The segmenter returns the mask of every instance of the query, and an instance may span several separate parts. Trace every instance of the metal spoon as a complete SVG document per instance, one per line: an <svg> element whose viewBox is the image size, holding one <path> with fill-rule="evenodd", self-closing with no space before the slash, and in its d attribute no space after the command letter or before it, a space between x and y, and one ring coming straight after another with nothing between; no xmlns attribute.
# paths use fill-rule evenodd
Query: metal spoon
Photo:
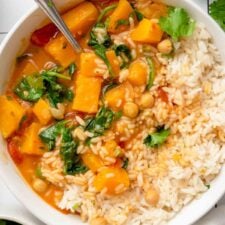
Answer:
<svg viewBox="0 0 225 225"><path fill-rule="evenodd" d="M82 50L81 46L78 43L63 20L58 11L53 1L51 0L35 0L35 1L45 13L49 18L58 28L66 38L77 53L80 53Z"/></svg>

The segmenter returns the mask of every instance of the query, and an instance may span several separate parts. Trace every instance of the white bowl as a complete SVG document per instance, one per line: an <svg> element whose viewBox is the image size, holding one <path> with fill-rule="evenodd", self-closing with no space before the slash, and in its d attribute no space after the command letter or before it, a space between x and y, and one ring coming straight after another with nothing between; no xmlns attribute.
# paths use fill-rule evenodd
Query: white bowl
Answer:
<svg viewBox="0 0 225 225"><path fill-rule="evenodd" d="M64 215L47 204L33 192L23 179L8 154L5 143L0 136L0 144L1 148L0 153L0 175L9 188L23 205L32 213L47 224L50 225L69 225L74 224L79 225L83 224L78 217L70 215ZM17 55L22 52L27 46L30 34L46 19L45 15L36 7L35 7L17 23L5 39L0 48L0 92L3 92L5 84L8 80L13 68L13 64ZM188 225L193 223L196 221L212 208L225 192L225 187L224 183L225 175L225 168L223 168L218 176L211 184L211 188L198 199L193 201L179 212L175 218L168 223L171 225ZM187 10L191 15L196 20L204 23L213 37L215 44L219 50L223 60L225 61L225 47L224 43L225 39L225 34L213 20L196 5L191 0L165 0L165 2L171 5L181 6ZM78 0L68 0L60 1L64 6L68 3L74 3Z"/></svg>

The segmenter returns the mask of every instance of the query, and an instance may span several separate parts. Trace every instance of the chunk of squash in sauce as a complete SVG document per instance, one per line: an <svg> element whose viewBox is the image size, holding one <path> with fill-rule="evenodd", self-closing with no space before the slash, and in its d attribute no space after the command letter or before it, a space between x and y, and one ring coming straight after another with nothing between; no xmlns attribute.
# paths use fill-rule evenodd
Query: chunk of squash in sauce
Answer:
<svg viewBox="0 0 225 225"><path fill-rule="evenodd" d="M104 191L105 188L107 194L112 195L120 194L129 188L130 184L130 180L129 179L128 174L125 169L114 167L104 167L106 168L102 168L95 178L93 184L95 188L98 192Z"/></svg>
<svg viewBox="0 0 225 225"><path fill-rule="evenodd" d="M133 89L132 85L128 82L126 82L119 85L114 88L113 88L106 92L105 97L105 101L107 105L115 111L118 111L122 109L125 102L133 99Z"/></svg>
<svg viewBox="0 0 225 225"><path fill-rule="evenodd" d="M158 18L162 17L166 16L168 12L168 7L164 4L158 3L154 3L148 6L149 7L140 8L139 11L148 19L160 19Z"/></svg>
<svg viewBox="0 0 225 225"><path fill-rule="evenodd" d="M131 36L132 40L141 43L145 43L154 44L158 43L162 39L163 33L163 32L158 24L155 20L151 20L147 19L144 18L135 29L131 32Z"/></svg>
<svg viewBox="0 0 225 225"><path fill-rule="evenodd" d="M129 68L129 76L128 74L127 80L133 85L137 86L146 85L147 81L148 69L146 64L140 61L136 61L132 63Z"/></svg>
<svg viewBox="0 0 225 225"><path fill-rule="evenodd" d="M115 77L118 77L119 76L120 68L120 64L118 59L115 53L116 52L112 50L108 50L107 52L106 50L106 56L108 59L110 63Z"/></svg>
<svg viewBox="0 0 225 225"><path fill-rule="evenodd" d="M1 96L0 97L0 130L4 138L8 138L12 133L18 129L20 122L25 113L25 111L23 107L15 100L12 97L3 95Z"/></svg>
<svg viewBox="0 0 225 225"><path fill-rule="evenodd" d="M103 162L100 158L100 157L91 152L87 152L83 154L82 153L81 157L84 163L88 168L94 172L97 172L100 168L104 166Z"/></svg>
<svg viewBox="0 0 225 225"><path fill-rule="evenodd" d="M50 110L50 106L44 99L40 98L38 102L36 103L35 104L32 110L33 110L33 112L38 119L42 125L44 125L48 124L48 123L52 118L52 116Z"/></svg>
<svg viewBox="0 0 225 225"><path fill-rule="evenodd" d="M124 25L118 26L119 21L124 20L129 20L129 17L133 11L133 9L130 4L127 0L120 0L117 7L109 17L108 26L108 31L111 33L118 33L125 30L127 28L126 24L124 27Z"/></svg>
<svg viewBox="0 0 225 225"><path fill-rule="evenodd" d="M93 77L88 77L81 74L78 74L76 79L75 82L75 97L73 101L72 109L75 110L87 113L96 113L98 110L99 100L101 89L102 80L101 78Z"/></svg>
<svg viewBox="0 0 225 225"><path fill-rule="evenodd" d="M45 146L44 145L41 141L38 134L39 134L39 130L41 129L42 125L36 122L34 122L26 129L22 138L22 141L20 149L22 153L30 155L35 155L40 156L38 155L43 155L44 153Z"/></svg>
<svg viewBox="0 0 225 225"><path fill-rule="evenodd" d="M99 14L97 9L91 2L85 1L74 8L70 10L64 14L62 16L64 20L68 27L74 35L76 37L80 37L87 33L90 28L96 21L98 17L98 13Z"/></svg>
<svg viewBox="0 0 225 225"><path fill-rule="evenodd" d="M79 58L79 54L76 53L68 42L65 38L65 37L60 34L56 37L57 38L52 39L44 48L46 52L50 55L61 65L66 68L67 67L72 63L75 62L77 62Z"/></svg>
<svg viewBox="0 0 225 225"><path fill-rule="evenodd" d="M104 66L104 63L96 54L92 52L87 52L89 53L81 53L80 58L80 72L83 76L98 77L102 77L103 75L103 73L97 68L100 68L99 63L103 63ZM107 70L106 64L105 67Z"/></svg>

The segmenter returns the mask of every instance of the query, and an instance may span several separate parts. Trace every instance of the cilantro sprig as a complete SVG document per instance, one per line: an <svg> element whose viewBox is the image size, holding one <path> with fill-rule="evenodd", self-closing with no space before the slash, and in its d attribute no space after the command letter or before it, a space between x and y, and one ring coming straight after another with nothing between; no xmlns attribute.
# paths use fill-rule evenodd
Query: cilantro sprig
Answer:
<svg viewBox="0 0 225 225"><path fill-rule="evenodd" d="M170 134L170 129L165 129L164 126L163 127L159 127L156 131L156 132L150 134L144 139L144 143L147 147L151 147L154 148L159 146L163 144L167 139Z"/></svg>
<svg viewBox="0 0 225 225"><path fill-rule="evenodd" d="M216 21L221 27L225 32L225 0L216 0L218 1L213 1L209 6L209 12L210 14Z"/></svg>
<svg viewBox="0 0 225 225"><path fill-rule="evenodd" d="M186 11L182 8L178 8L172 7L169 10L168 15L165 17L161 17L159 21L159 24L162 30L172 37L172 38L174 41L178 41L180 38L185 37L191 36L193 34L195 27L195 21L192 19L190 17Z"/></svg>

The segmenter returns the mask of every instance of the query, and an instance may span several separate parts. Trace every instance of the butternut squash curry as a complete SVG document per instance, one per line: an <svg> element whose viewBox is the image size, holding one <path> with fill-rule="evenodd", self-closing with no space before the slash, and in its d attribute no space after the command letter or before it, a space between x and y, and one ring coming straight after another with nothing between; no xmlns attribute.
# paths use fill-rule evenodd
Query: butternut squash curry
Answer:
<svg viewBox="0 0 225 225"><path fill-rule="evenodd" d="M80 214L82 202L78 202L69 209L61 206L68 184L73 185L83 191L104 194L112 197L123 193L132 188L132 174L128 174L129 160L126 155L133 138L138 137L146 125L142 123L135 127L131 126L129 121L138 121L143 112L154 107L156 101L160 101L164 104L169 103L168 95L164 89L168 84L164 80L154 89L154 83L163 64L158 60L157 55L167 58L173 57L174 51L173 42L192 34L195 24L184 9L171 7L158 3L153 2L146 7L144 1L135 1L131 3L126 0L118 1L84 1L61 16L84 50L80 55L75 52L65 38L53 24L48 24L32 33L29 46L23 54L17 57L16 68L5 93L0 96L0 130L8 145L8 151L15 163L30 186L48 203L64 212L74 212ZM162 123L154 122L142 144L151 149L164 145L170 135L170 128ZM156 188L151 187L150 204L156 205L160 197ZM173 21L174 17L182 19ZM88 219L82 216L83 221Z"/></svg>

